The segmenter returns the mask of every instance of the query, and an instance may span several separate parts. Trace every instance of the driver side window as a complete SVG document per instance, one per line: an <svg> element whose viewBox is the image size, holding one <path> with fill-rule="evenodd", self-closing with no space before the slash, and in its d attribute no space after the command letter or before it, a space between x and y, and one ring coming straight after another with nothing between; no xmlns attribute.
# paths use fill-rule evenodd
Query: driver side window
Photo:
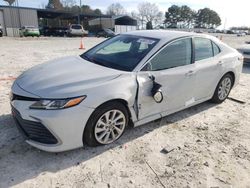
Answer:
<svg viewBox="0 0 250 188"><path fill-rule="evenodd" d="M187 65L192 63L192 45L191 38L187 38L185 39L181 39L172 43L168 45L155 56L149 63L149 67L148 69L152 71L162 70L177 67Z"/></svg>

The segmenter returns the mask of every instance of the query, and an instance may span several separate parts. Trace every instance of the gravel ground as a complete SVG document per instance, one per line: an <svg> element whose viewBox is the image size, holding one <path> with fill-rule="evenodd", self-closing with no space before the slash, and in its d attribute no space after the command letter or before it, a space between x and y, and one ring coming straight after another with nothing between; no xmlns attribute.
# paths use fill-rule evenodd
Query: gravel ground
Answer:
<svg viewBox="0 0 250 188"><path fill-rule="evenodd" d="M84 51L78 49L80 38L30 38L22 39L0 38L0 187L70 187L155 187L242 187L250 187L250 112L249 102L250 96L250 66L245 65L241 77L240 84L231 92L230 97L247 102L243 105L232 100L226 100L223 104L215 105L207 102L169 116L157 121L132 129L128 129L121 139L115 143L107 146L92 148L87 147L57 154L42 152L26 144L16 129L10 114L9 96L10 88L14 78L24 71L33 66L58 57L80 54ZM236 48L245 41L250 40L249 36L243 37L223 36L223 41ZM95 38L85 38L84 43L87 49L103 40Z"/></svg>

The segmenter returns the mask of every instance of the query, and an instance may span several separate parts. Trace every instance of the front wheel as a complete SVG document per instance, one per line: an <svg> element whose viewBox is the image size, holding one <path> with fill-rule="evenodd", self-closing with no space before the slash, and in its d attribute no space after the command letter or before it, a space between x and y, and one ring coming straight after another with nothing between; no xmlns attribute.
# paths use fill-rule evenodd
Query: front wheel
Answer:
<svg viewBox="0 0 250 188"><path fill-rule="evenodd" d="M232 88L233 84L233 79L231 75L230 74L226 74L220 81L219 84L218 84L212 99L211 101L215 103L222 103L228 96Z"/></svg>
<svg viewBox="0 0 250 188"><path fill-rule="evenodd" d="M83 142L90 146L105 145L112 143L120 138L124 132L126 127L128 124L128 119L129 119L127 110L125 106L121 103L119 102L111 102L103 105L96 109L89 119L84 132L83 137Z"/></svg>

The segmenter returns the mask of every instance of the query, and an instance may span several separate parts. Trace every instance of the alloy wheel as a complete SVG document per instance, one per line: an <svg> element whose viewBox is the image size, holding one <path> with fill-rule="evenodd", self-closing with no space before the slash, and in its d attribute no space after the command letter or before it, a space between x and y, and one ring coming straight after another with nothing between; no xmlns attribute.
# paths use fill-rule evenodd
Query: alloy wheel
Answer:
<svg viewBox="0 0 250 188"><path fill-rule="evenodd" d="M121 136L124 131L126 124L126 118L124 114L119 110L112 110L105 112L98 120L95 126L94 133L95 134L95 138L99 143L104 144L108 144L113 142L116 140Z"/></svg>
<svg viewBox="0 0 250 188"><path fill-rule="evenodd" d="M232 83L231 79L229 77L225 77L222 81L219 87L218 92L218 96L220 100L222 100L226 99L226 98L228 95L231 89Z"/></svg>

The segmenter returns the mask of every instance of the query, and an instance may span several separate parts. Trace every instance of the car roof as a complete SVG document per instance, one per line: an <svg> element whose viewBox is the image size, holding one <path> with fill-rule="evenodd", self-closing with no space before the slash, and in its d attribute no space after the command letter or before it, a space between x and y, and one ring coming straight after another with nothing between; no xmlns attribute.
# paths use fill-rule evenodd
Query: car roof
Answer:
<svg viewBox="0 0 250 188"><path fill-rule="evenodd" d="M167 30L140 30L136 31L133 31L125 33L125 34L130 35L143 36L141 37L156 38L162 40L169 41L177 38L193 36L208 37L207 35L194 33L192 32L172 31L168 30Z"/></svg>

